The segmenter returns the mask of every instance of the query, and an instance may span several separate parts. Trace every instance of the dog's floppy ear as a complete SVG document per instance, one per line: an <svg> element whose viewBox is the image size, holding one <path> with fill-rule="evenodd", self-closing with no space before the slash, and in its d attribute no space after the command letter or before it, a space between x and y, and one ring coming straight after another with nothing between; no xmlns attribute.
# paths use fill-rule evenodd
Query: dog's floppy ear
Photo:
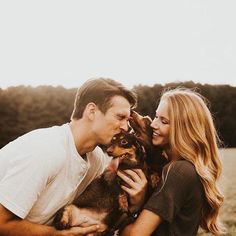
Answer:
<svg viewBox="0 0 236 236"><path fill-rule="evenodd" d="M132 127L129 125L128 126L128 130L127 131L128 133L132 133L133 131Z"/></svg>
<svg viewBox="0 0 236 236"><path fill-rule="evenodd" d="M151 122L153 121L151 117L147 115L148 116L143 117L146 118Z"/></svg>
<svg viewBox="0 0 236 236"><path fill-rule="evenodd" d="M135 145L137 148L137 150L140 156L143 156L146 160L147 153L146 155L146 151L144 147L139 141L137 138L135 141Z"/></svg>

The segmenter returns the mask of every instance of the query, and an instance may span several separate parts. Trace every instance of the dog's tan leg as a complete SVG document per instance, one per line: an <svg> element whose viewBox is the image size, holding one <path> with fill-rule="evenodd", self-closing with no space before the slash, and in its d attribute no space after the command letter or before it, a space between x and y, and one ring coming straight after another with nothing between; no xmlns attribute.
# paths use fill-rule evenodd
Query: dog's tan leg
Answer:
<svg viewBox="0 0 236 236"><path fill-rule="evenodd" d="M150 177L151 183L151 187L153 188L157 187L157 185L160 180L160 178L157 173L152 173Z"/></svg>
<svg viewBox="0 0 236 236"><path fill-rule="evenodd" d="M125 193L121 193L120 195L119 193L118 199L119 203L119 207L122 212L128 212L128 199L126 194Z"/></svg>

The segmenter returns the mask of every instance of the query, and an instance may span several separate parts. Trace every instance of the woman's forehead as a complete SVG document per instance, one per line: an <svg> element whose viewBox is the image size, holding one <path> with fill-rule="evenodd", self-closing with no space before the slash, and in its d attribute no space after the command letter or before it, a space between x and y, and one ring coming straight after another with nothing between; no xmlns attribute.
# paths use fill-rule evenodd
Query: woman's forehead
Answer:
<svg viewBox="0 0 236 236"><path fill-rule="evenodd" d="M160 112L168 115L168 102L165 100L161 100L156 110L156 113L160 113Z"/></svg>

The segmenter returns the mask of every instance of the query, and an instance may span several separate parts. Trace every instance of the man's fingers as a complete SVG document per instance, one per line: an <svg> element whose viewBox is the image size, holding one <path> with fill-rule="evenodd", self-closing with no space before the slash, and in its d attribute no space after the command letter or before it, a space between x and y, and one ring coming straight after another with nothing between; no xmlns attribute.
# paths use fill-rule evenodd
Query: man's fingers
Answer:
<svg viewBox="0 0 236 236"><path fill-rule="evenodd" d="M91 225L93 226L84 227L86 228L81 228L81 234L87 234L91 233L96 232L99 230L100 226L98 225Z"/></svg>
<svg viewBox="0 0 236 236"><path fill-rule="evenodd" d="M92 233L98 232L100 228L100 226L98 225L91 225L93 226L81 227L73 227L68 230L64 230L66 231L64 232L71 233L71 235L79 236L86 235Z"/></svg>

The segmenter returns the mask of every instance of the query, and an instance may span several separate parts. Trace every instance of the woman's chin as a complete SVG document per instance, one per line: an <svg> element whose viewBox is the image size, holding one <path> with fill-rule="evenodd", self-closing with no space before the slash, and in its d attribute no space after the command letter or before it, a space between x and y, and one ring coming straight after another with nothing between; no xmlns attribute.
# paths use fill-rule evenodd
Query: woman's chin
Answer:
<svg viewBox="0 0 236 236"><path fill-rule="evenodd" d="M152 144L155 146L160 146L161 144L160 140L154 139L152 139Z"/></svg>
<svg viewBox="0 0 236 236"><path fill-rule="evenodd" d="M154 146L159 146L163 148L164 148L168 145L167 144L162 142L162 141L153 140L152 143Z"/></svg>

